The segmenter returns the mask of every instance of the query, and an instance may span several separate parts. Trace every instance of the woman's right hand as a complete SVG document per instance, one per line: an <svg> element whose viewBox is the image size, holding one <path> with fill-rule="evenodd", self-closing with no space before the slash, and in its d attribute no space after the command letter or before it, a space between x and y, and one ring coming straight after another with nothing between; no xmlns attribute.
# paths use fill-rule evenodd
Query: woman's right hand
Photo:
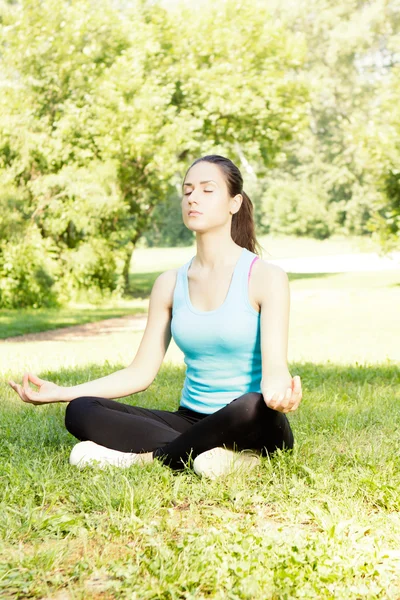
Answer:
<svg viewBox="0 0 400 600"><path fill-rule="evenodd" d="M24 402L31 403L36 405L62 401L61 390L62 388L56 384L42 379L31 373L25 372L23 378L23 384L16 384L13 380L9 380L9 384L16 392ZM40 388L38 391L33 390L29 384L29 380Z"/></svg>

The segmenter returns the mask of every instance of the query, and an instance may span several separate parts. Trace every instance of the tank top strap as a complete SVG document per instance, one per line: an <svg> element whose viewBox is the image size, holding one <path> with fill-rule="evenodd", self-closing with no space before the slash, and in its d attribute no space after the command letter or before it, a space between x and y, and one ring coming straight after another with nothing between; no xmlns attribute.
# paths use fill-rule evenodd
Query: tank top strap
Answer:
<svg viewBox="0 0 400 600"><path fill-rule="evenodd" d="M248 305L247 297L248 291L248 285L251 269L255 261L258 257L258 255L250 251L245 247L241 256L235 270L235 276L232 281L232 294L235 298L235 303L239 299L243 300L247 308Z"/></svg>
<svg viewBox="0 0 400 600"><path fill-rule="evenodd" d="M185 289L185 283L186 271L192 259L191 259L182 265L177 269L177 273L176 284L174 290L173 299L172 314L174 314L178 309L186 306Z"/></svg>

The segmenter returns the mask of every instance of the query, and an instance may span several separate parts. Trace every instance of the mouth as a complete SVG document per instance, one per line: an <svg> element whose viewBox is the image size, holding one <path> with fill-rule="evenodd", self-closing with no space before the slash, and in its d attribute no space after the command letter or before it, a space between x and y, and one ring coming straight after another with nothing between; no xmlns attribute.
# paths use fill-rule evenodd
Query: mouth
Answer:
<svg viewBox="0 0 400 600"><path fill-rule="evenodd" d="M203 214L197 211L189 211L188 216L193 216L200 215Z"/></svg>

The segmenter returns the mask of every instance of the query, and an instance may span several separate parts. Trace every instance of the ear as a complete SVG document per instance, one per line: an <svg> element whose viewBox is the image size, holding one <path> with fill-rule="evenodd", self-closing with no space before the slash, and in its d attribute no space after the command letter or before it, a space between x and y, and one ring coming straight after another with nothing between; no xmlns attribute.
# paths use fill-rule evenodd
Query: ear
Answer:
<svg viewBox="0 0 400 600"><path fill-rule="evenodd" d="M240 194L236 194L232 199L234 202L235 203L233 208L234 209L230 211L232 215L233 214L239 211L243 200L243 196Z"/></svg>

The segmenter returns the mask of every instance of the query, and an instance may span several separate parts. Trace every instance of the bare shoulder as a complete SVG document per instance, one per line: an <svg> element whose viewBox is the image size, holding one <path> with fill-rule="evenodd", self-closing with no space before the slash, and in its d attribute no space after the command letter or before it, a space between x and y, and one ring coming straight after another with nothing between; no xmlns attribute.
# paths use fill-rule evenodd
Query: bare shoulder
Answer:
<svg viewBox="0 0 400 600"><path fill-rule="evenodd" d="M167 307L172 309L174 291L176 283L178 270L177 268L175 269L170 269L160 274L156 279L153 285L152 293L154 293L161 296L164 302Z"/></svg>
<svg viewBox="0 0 400 600"><path fill-rule="evenodd" d="M283 268L276 264L272 263L258 256L258 260L254 264L252 268L252 276L254 272L255 279L261 283L267 279L275 278L279 278L284 279L288 277L286 272Z"/></svg>
<svg viewBox="0 0 400 600"><path fill-rule="evenodd" d="M277 290L287 289L289 285L288 273L280 266L269 262L261 258L254 263L252 270L252 277L254 275L254 282L255 298L258 304L261 306L263 300L270 294L272 289Z"/></svg>

